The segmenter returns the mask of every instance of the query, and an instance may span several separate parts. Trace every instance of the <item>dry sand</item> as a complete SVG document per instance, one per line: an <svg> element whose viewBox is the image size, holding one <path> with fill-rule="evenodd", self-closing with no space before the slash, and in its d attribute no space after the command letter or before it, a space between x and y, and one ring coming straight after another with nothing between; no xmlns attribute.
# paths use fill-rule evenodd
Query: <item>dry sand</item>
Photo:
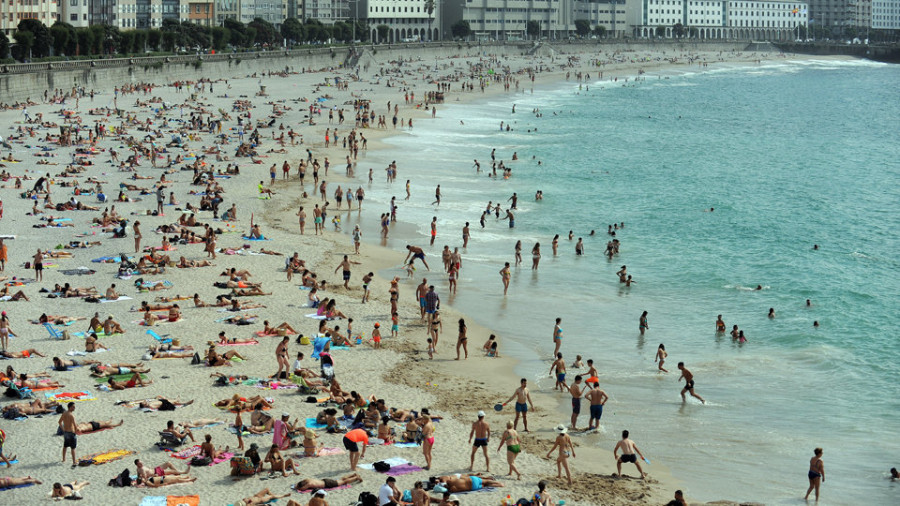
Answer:
<svg viewBox="0 0 900 506"><path fill-rule="evenodd" d="M371 99L381 115L388 101L400 104L399 116L425 122L431 115L403 103L403 85L415 92L417 103L435 86L429 82L479 58L462 57L440 62L435 74L432 62L408 62L392 77L394 88L374 75L380 68L398 70L387 62L373 61L347 91L315 86L349 71L324 71L281 77L228 77L228 99L224 82L216 82L215 93L200 93L196 102L171 87L155 88L151 95L133 94L118 97L118 107L140 121L152 116L149 107L134 107L153 95L171 104L184 104L184 119L198 106L216 116L241 94L254 102L253 121L266 120L273 108L265 103L280 100L293 109L275 121L304 135L305 142L255 164L240 157L241 176L218 181L226 190L223 211L236 202L239 211L238 231L247 232L251 213L269 242L242 241L239 232L219 235L218 247L239 248L248 243L254 252L262 247L289 255L296 251L319 277L339 286L340 275L333 273L344 253L362 265L354 265L350 292L337 286L320 294L336 298L339 309L354 319L354 331L370 335L375 320L389 334L388 280L375 278L370 304L360 304L362 274L396 265L406 252L389 251L365 241L359 256L352 255L348 227L336 234L329 221L324 237L312 235L312 206L320 202L307 174L305 190L311 194L306 200L295 175L297 162L311 149L316 158L330 157L329 200L340 183L346 149L323 146L327 110L314 128L304 124L308 103L294 101L329 94L335 98L327 103L345 109L345 124L338 126L342 138L353 128L353 106L341 105L355 96ZM166 461L185 464L153 446L167 421L219 418L230 423L235 416L211 406L237 393L275 398L272 413L290 412L292 419L313 417L320 409L293 390L274 391L249 386L214 387L211 372L264 377L275 373L273 356L279 337L262 337L259 344L234 348L248 359L231 367L209 368L190 364L189 358L146 361L154 384L118 392L99 392L86 367L50 373L66 387L52 392L90 391L97 399L76 403L75 417L79 421L124 419L123 427L79 437L78 456L114 449L129 449L137 454L102 466L73 468L60 462L62 438L55 436L58 415L0 422L6 434L5 455L17 454L20 463L1 471L4 476L33 476L44 481L43 485L0 492L2 502L28 503L47 496L51 483L87 480L93 483L82 492L90 503L138 504L144 495L193 495L201 496L201 504L230 504L268 486L274 493L288 493L293 478L230 478L228 463L192 470L196 483L153 490L148 488L116 489L105 484L125 468L134 469L133 458L138 457L151 467ZM154 340L133 322L142 315L128 310L158 296L199 294L207 303L225 291L212 287L227 267L248 268L264 290L275 295L251 298L266 305L254 326L233 326L216 321L229 315L181 301L184 320L158 325L155 331L178 338L202 353L207 342L223 329L231 337L250 337L266 318L275 324L286 321L307 336L315 333L318 321L304 316L307 291L298 289L299 276L288 282L284 272L284 256L218 255L213 268L171 269L160 275L135 276L153 280L167 279L175 285L161 292L139 293L129 281L114 279L118 265L92 263L91 259L133 250L131 222L140 219L146 246L159 245L163 236L152 232L159 225L171 223L182 213L167 206L165 216L146 216L147 209L155 209L155 195L143 195L143 202L114 203L119 214L129 219L128 239L113 239L106 233L80 239L102 241L102 246L74 250L74 258L54 260L59 266L45 269L43 282L21 287L32 301L1 302L11 321L11 350L35 348L49 357L6 360L19 373L49 372L50 357L84 349L82 340L50 340L44 327L28 323L42 313L89 317L96 311L111 315L125 326L126 334L100 339L111 351L86 358L115 362L138 362ZM426 407L446 417L437 426L434 468L398 478L402 490L431 475L466 472L471 446L467 442L470 425L479 409L489 412L487 418L497 436L510 416L509 408L498 414L490 408L508 397L517 385L513 360L484 358L478 350L489 331L470 326L471 357L467 362L454 362L453 339L456 314L444 307L445 339L433 361L424 356L424 328L419 321L413 283L401 282L400 339L385 337L381 351L367 346L334 353L337 375L344 389L386 399L389 406L416 410ZM508 493L514 498L530 497L540 479L549 478L554 499L564 499L568 505L664 503L677 486L664 467L665 458L649 467L650 480L614 479L613 441L575 436L579 458L571 460L576 483L572 487L557 478L553 461L545 459L554 426L570 416L558 408L560 397L549 392L532 392L538 409L531 419L532 432L524 437L524 452L518 458L523 480L503 478L505 488L462 496L463 504L498 504ZM33 201L20 198L12 180L5 181L0 197L5 205L0 234L18 235L8 242L9 260L2 275L33 278L33 271L23 269L37 248L49 249L74 239L76 233L94 233L89 222L100 212L45 212L71 218L75 228L31 228L39 219L28 215ZM61 165L36 165L35 149L26 147L50 145L40 139L57 128L35 129L36 137L13 141L13 156L22 163L1 162L12 176L57 175L69 160L73 148L56 148L55 157L44 159ZM562 67L566 56L502 58L514 73L528 67L543 66L552 70L540 73L535 84L564 79L565 71L597 74L589 59L609 60L611 55L583 54L571 69ZM90 304L78 298L47 298L39 289L71 282L73 286L95 286L101 293L115 282L120 293L134 298L106 304ZM95 163L74 180L95 175L113 198L133 173L116 171L107 151L93 157ZM654 54L625 53L623 62L604 65L604 75L635 76L639 68L651 73L671 65ZM337 477L348 471L347 455L296 460L303 477ZM116 401L168 396L196 402L175 412L148 412L117 406ZM89 107L112 106L112 82L92 100L84 96L77 111L88 128L97 120L119 126L123 118L90 116ZM363 490L376 492L385 476L361 469L365 482L327 496L331 504L348 504ZM398 456L424 467L421 448L370 447L363 464ZM294 167L287 183L279 170L272 200L259 200L255 186L262 179L268 184L267 168L286 160ZM166 191L174 191L181 207L200 198L190 196L191 171L179 171L167 176L175 181ZM75 108L71 100L66 105L38 104L27 108L31 116L44 112L44 120L63 124L58 112ZM23 125L21 110L0 112L6 140ZM194 431L213 436L213 443L236 446L235 436L226 431L227 424ZM202 244L177 245L169 254L191 260L206 259ZM757 54L698 54L702 61L747 61L759 58ZM149 188L162 173L145 159L136 172L154 179L128 182ZM379 139L400 131L364 129L370 151L380 147ZM116 148L121 160L128 156L122 138L107 137L96 145L102 149ZM460 93L456 80L446 101L481 99L477 78L474 93ZM492 471L505 476L505 454L495 452L496 439L491 443ZM295 214L301 204L309 214L307 233L301 237ZM261 154L278 147L272 139L273 129L262 129ZM203 132L187 151L200 153L214 138ZM341 447L341 436L320 433L319 440L327 447ZM71 197L71 188L51 186L54 203ZM98 270L91 276L71 276L61 272L83 266ZM363 219L375 221L379 210L364 204ZM197 213L201 222L221 226L208 212ZM110 208L89 195L78 198L88 205ZM245 437L266 449L270 436ZM291 341L290 362L298 351L312 351ZM267 85L269 97L254 97L260 83ZM366 174L359 169L353 188L364 184ZM148 133L130 126L128 133L139 139ZM165 113L172 120L183 113L179 106ZM67 328L81 332L87 328L86 320ZM525 75L515 74L523 89L530 86ZM500 84L491 85L486 93L504 93ZM485 470L479 453L475 469ZM223 148L233 155L236 141ZM309 496L293 494L304 505ZM367 154L360 150L360 169ZM213 162L217 170L229 162Z"/></svg>

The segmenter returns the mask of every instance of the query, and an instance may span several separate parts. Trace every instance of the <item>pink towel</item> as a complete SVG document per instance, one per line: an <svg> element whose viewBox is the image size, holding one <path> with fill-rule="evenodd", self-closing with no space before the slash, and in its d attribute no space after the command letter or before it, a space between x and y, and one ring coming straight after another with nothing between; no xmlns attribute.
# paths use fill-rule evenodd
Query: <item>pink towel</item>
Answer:
<svg viewBox="0 0 900 506"><path fill-rule="evenodd" d="M232 346L251 345L255 345L260 343L257 341L253 341L251 342L242 342L226 343L222 344L217 342L217 346Z"/></svg>

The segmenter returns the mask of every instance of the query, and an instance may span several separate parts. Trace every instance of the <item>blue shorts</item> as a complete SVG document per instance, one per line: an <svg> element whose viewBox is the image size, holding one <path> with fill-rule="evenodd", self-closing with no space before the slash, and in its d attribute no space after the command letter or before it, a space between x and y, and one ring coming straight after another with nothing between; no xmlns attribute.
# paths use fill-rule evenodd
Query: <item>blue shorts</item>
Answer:
<svg viewBox="0 0 900 506"><path fill-rule="evenodd" d="M518 403L518 401L515 405L515 411L518 413L527 413L528 409L528 407L526 403Z"/></svg>
<svg viewBox="0 0 900 506"><path fill-rule="evenodd" d="M509 223L509 228L514 228L515 224L515 220L510 220Z"/></svg>
<svg viewBox="0 0 900 506"><path fill-rule="evenodd" d="M559 373L561 374L557 374L557 382L564 382L565 380L566 373Z"/></svg>
<svg viewBox="0 0 900 506"><path fill-rule="evenodd" d="M475 491L480 490L482 487L482 478L481 478L477 476L472 476L470 477L472 485L471 491Z"/></svg>
<svg viewBox="0 0 900 506"><path fill-rule="evenodd" d="M420 297L419 300L420 307L422 308L426 307L426 300L424 297Z"/></svg>
<svg viewBox="0 0 900 506"><path fill-rule="evenodd" d="M602 416L603 409L603 405L591 405L590 408L590 418L595 419L599 420Z"/></svg>
<svg viewBox="0 0 900 506"><path fill-rule="evenodd" d="M391 331L399 331L399 326L395 324L391 326Z"/></svg>

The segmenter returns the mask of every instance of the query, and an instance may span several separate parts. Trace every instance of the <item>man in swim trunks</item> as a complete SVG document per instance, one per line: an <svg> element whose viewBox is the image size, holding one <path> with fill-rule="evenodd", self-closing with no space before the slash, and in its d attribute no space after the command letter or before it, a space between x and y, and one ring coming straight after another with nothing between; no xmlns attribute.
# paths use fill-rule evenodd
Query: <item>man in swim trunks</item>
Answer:
<svg viewBox="0 0 900 506"><path fill-rule="evenodd" d="M76 424L76 434L85 434L105 429L109 429L117 427L124 423L123 419L117 424L110 420L105 421L94 421Z"/></svg>
<svg viewBox="0 0 900 506"><path fill-rule="evenodd" d="M425 260L425 254L422 248L415 246L407 245L408 253L403 263L405 264L409 262L411 255L413 261L416 259L420 259L425 266L430 272L430 268Z"/></svg>
<svg viewBox="0 0 900 506"><path fill-rule="evenodd" d="M437 482L442 483L449 493L476 491L486 487L490 488L503 487L502 483L490 477L477 474L473 474L467 475L463 474L458 477L456 475L450 476L441 476L436 478Z"/></svg>
<svg viewBox="0 0 900 506"><path fill-rule="evenodd" d="M351 276L350 262L348 256L349 255L344 255L341 263L337 267L334 272L337 273L338 269L343 269L343 275L344 287L349 290L348 284Z"/></svg>
<svg viewBox="0 0 900 506"><path fill-rule="evenodd" d="M57 425L62 429L64 438L63 453L63 464L65 461L66 448L71 448L72 460L72 467L77 467L77 462L75 452L77 445L77 425L74 417L75 403L68 403L67 411L61 415Z"/></svg>
<svg viewBox="0 0 900 506"><path fill-rule="evenodd" d="M556 382L554 390L559 390L562 392L566 391L569 387L565 382L566 370L566 365L562 353L556 353L556 359L551 366L550 371L550 376L553 376L554 370L556 371Z"/></svg>
<svg viewBox="0 0 900 506"><path fill-rule="evenodd" d="M189 467L184 471L180 471L173 465L169 462L165 462L152 470L146 467L140 459L135 459L136 473L140 480L146 480L153 476L179 475L188 474L190 469Z"/></svg>
<svg viewBox="0 0 900 506"><path fill-rule="evenodd" d="M417 286L416 291L416 296L419 301L420 315L421 319L425 319L426 297L428 290L427 278L423 278L421 283Z"/></svg>
<svg viewBox="0 0 900 506"><path fill-rule="evenodd" d="M520 381L520 386L508 400L501 405L506 406L514 397L516 401L515 407L516 415L514 422L514 428L516 428L521 414L523 420L524 432L528 432L527 425L527 413L530 404L531 410L535 411L527 386L527 379L523 378Z"/></svg>
<svg viewBox="0 0 900 506"><path fill-rule="evenodd" d="M641 466L637 458L638 455L642 460L645 459L641 452L632 440L628 439L629 433L628 429L622 432L622 438L617 444L614 449L614 458L617 458L617 468L618 476L622 477L621 468L622 463L634 463L641 474L642 479L648 476L642 470ZM622 456L617 455L620 450L622 451Z"/></svg>
<svg viewBox="0 0 900 506"><path fill-rule="evenodd" d="M440 296L436 293L434 285L429 285L428 291L425 295L425 311L427 315L429 327L425 327L430 329L431 323L435 313L440 309Z"/></svg>
<svg viewBox="0 0 900 506"><path fill-rule="evenodd" d="M577 420L580 413L582 397L584 391L582 384L582 376L578 374L575 378L575 382L569 388L569 392L572 397L572 407L571 426L574 431L577 427Z"/></svg>
<svg viewBox="0 0 900 506"><path fill-rule="evenodd" d="M590 401L590 416L588 430L597 429L603 412L603 406L608 399L607 394L599 388L599 382L594 382L593 385L588 385L592 387L585 395L585 398Z"/></svg>
<svg viewBox="0 0 900 506"><path fill-rule="evenodd" d="M125 382L115 380L113 377L109 377L108 382L109 387L114 390L121 390L133 388L138 386L142 387L152 383L152 380L148 379L143 379L139 373L135 372L129 380Z"/></svg>
<svg viewBox="0 0 900 506"><path fill-rule="evenodd" d="M469 441L471 443L474 435L474 442L470 458L470 471L473 471L475 455L479 447L481 447L486 461L486 471L490 473L490 462L488 454L488 447L490 436L490 428L489 424L485 419L485 412L480 410L477 414L478 420L472 424L472 428L470 432Z"/></svg>
<svg viewBox="0 0 900 506"><path fill-rule="evenodd" d="M684 366L684 362L678 362L678 369L682 371L682 373L678 380L679 381L683 378L686 382L685 387L681 391L681 395L683 402L686 401L685 393L688 392L692 396L700 400L705 405L705 400L694 392L694 388L695 384L693 378L693 374Z"/></svg>

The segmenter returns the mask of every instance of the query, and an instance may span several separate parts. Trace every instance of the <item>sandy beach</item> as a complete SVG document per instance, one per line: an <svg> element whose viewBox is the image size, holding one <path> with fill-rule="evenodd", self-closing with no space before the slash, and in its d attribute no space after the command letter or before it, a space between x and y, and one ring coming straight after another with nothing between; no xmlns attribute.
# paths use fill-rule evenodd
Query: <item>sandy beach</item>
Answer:
<svg viewBox="0 0 900 506"><path fill-rule="evenodd" d="M581 54L502 58L499 64L488 55L465 55L436 62L387 62L369 54L358 69L315 69L311 72L246 76L239 72L188 88L159 82L147 93L118 82L61 103L39 103L22 108L0 111L3 147L0 234L9 253L2 276L11 296L20 290L30 299L0 302L13 334L8 351L36 350L46 356L4 360L19 375L45 373L64 387L37 388L35 398L45 401L60 393L88 393L75 404L75 421L125 421L120 427L78 436L77 457L119 450L133 452L109 463L75 468L61 459L63 436L56 436L59 414L0 421L5 437L2 454L19 458L2 476L36 478L44 484L0 492L9 503L46 499L54 482L90 481L81 493L91 503L139 504L145 496L199 496L199 504L231 505L265 488L306 505L310 495L290 492L300 478L336 479L350 471L341 435L316 431L321 446L340 450L314 458L301 458L303 446L281 452L294 460L300 476L278 477L231 477L228 461L189 472L196 482L159 488L114 488L106 484L139 458L151 469L168 461L183 470L188 463L155 446L167 421L215 420L214 425L193 430L198 444L209 434L215 445L236 453L237 437L229 431L236 415L213 404L233 396L270 398L275 419L283 412L301 425L324 409L293 388L265 388L261 383L215 386L215 373L265 379L275 374L278 335L257 336L265 319L274 326L286 322L303 336L315 336L319 327L300 273L287 280L284 261L296 253L325 286L318 294L335 300L338 311L353 319L352 341L361 334L362 345L332 351L335 375L344 391L385 400L387 406L439 414L432 470L420 469L396 478L401 492L430 477L469 472L470 429L479 410L486 411L493 435L489 445L490 469L504 487L460 495L461 504L499 504L503 498L532 498L539 480L547 479L552 498L570 504L666 504L679 486L666 469L678 456L654 456L645 481L631 464L623 468L628 477L616 478L612 450L617 438L572 434L578 457L569 460L574 484L556 476L555 456L548 459L557 424L569 420L568 395L531 390L535 407L516 464L524 477L507 477L506 452L496 451L506 423L514 416L512 404L496 413L492 406L507 399L518 385L512 358L486 358L480 347L492 331L469 323L469 360L455 361L454 337L458 315L451 307L441 307L444 329L434 360L429 360L414 288L422 276L399 282L399 337L390 337L390 279L373 277L369 302L363 303L362 275L398 265L407 253L380 247L378 238L367 232L356 255L351 234L355 222L376 228L379 215L387 210L364 200L336 210L334 195L339 184L344 193L383 184L384 167L374 166L374 182L368 181L367 153L384 147L383 138L404 132L391 124L395 104L401 124L424 122L441 113L441 104L425 103L426 92L437 90L434 81L449 83L444 100L466 102L494 94L512 94L583 73L633 79L640 72L700 71L723 64L751 62L773 56L749 53L669 54L651 52L607 54L592 50ZM197 225L186 228L202 238L205 224L217 230L213 259L202 242L170 245L166 270L118 279L119 263L92 262L96 258L135 254L133 225L140 220L141 248L162 246L163 238L177 235L156 230L191 215L185 204L198 206L208 179L194 185L194 163L201 160L222 190L219 218L235 203L238 219L224 222L208 210L194 212ZM230 338L257 338L259 343L217 347L218 354L235 351L245 358L218 368L191 364L191 358L148 359L148 348L158 344L148 329L203 354L222 330ZM103 392L85 365L53 372L51 357L145 365L151 385ZM265 305L238 313L222 307L194 307L193 294L209 304L233 289L214 286L228 269L247 269L266 296L236 296L239 302ZM388 128L355 128L366 140L352 161L356 176L347 178L345 138L354 128L354 100L369 100L376 116L385 116ZM313 207L323 205L309 167L302 187L296 170L308 151L313 158L332 165L318 174L330 202L322 236L313 232ZM111 316L126 332L98 339L109 351L83 355L85 330L96 311L102 321ZM179 321L141 325L140 303L180 295ZM373 470L358 470L364 482L328 493L329 504L348 504L364 491L377 493L386 476ZM361 465L397 457L424 468L422 447L369 446ZM81 297L48 297L56 284L96 288L100 298L112 284L125 299L92 304ZM46 209L42 192L37 200L20 196L46 176L53 205L74 199L97 210ZM55 339L36 321L41 314L85 318L56 328L73 334L69 340ZM118 403L159 397L193 403L168 413ZM319 372L312 345L299 345L291 334L287 355L291 365L301 351L304 366ZM238 157L238 115L245 114L244 142L259 125L254 157ZM113 209L127 223L121 239L92 222ZM34 281L36 271L25 267L39 250L72 254L44 260L43 281ZM129 138L135 146L164 148L154 168L143 152L129 168ZM59 127L81 125L80 144L58 145ZM219 139L211 121L220 120L226 144L217 146L226 161L204 153ZM244 436L244 445L257 444L263 457L273 440L271 434ZM99 202L96 194L72 195L76 186L87 193L95 187L87 178L98 179L109 201ZM176 201L157 216L156 186L163 175L165 202ZM342 256L351 260L350 290L341 286ZM188 261L210 260L212 267L175 268L182 256ZM108 131L91 145L87 132L99 123ZM383 337L380 350L368 342L377 321ZM249 325L230 325L224 318L257 315ZM159 291L139 291L138 282L163 282ZM297 213L301 205L307 215L305 233L300 235ZM252 220L266 240L247 240ZM475 459L475 471L486 471L480 449ZM326 322L346 333L347 319ZM59 177L74 159L79 172ZM445 280L437 264L427 277ZM71 241L100 244L68 249ZM321 105L310 126L310 105ZM49 216L64 219L41 229ZM459 91L462 82L473 84L473 91ZM280 169L285 162L291 167L287 180ZM502 75L509 75L510 90L504 90ZM303 136L292 145L289 130ZM222 178L230 164L240 170ZM26 401L5 397L2 405ZM122 183L146 189L125 191ZM117 200L121 187L129 201ZM341 216L341 232L331 221ZM391 422L399 434L405 424ZM256 185L275 194L261 195ZM182 141L166 148L176 135ZM112 161L111 149L123 165Z"/></svg>

